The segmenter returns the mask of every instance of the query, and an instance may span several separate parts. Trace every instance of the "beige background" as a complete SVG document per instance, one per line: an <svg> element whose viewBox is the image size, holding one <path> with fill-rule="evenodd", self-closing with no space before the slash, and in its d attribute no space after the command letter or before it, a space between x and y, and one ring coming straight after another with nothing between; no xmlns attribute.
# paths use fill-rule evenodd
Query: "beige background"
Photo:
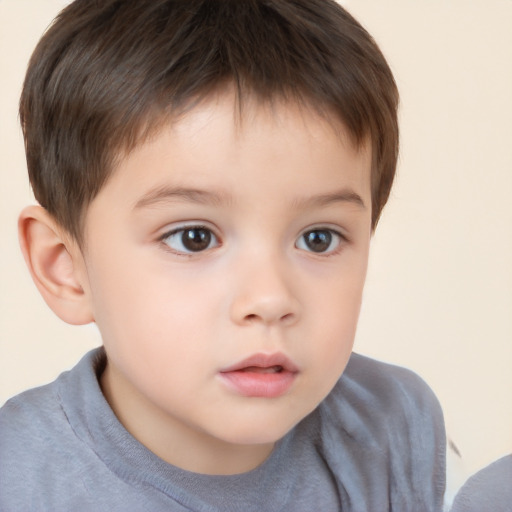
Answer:
<svg viewBox="0 0 512 512"><path fill-rule="evenodd" d="M401 91L402 150L397 183L375 237L356 350L415 370L432 386L444 407L449 435L458 443L468 473L512 450L512 0L351 0L343 2L377 39L392 66ZM26 176L22 140L17 121L17 102L27 60L42 31L65 2L61 0L0 0L0 403L20 390L55 379L59 372L72 366L87 349L101 343L94 327L70 327L58 320L42 301L31 282L18 249L16 223L18 211L32 200Z"/></svg>

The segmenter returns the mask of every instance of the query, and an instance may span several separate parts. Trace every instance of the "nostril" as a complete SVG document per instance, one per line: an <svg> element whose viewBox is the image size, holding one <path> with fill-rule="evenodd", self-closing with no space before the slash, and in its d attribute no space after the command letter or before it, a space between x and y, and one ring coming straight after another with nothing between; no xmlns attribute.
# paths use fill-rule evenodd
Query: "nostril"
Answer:
<svg viewBox="0 0 512 512"><path fill-rule="evenodd" d="M287 314L286 314L281 317L281 321L288 321L293 320L293 319L295 315L293 313L289 313Z"/></svg>
<svg viewBox="0 0 512 512"><path fill-rule="evenodd" d="M249 323L260 321L264 322L264 323L277 321L278 322L287 322L292 321L295 316L294 313L288 313L281 316L276 315L275 317L269 318L264 315L253 314L249 314L244 317L244 320Z"/></svg>

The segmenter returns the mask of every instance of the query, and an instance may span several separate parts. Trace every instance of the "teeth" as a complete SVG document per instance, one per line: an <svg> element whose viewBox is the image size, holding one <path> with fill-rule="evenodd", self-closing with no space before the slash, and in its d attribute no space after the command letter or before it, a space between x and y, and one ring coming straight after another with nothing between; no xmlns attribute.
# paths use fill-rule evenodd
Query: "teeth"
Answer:
<svg viewBox="0 0 512 512"><path fill-rule="evenodd" d="M241 370L242 372L259 373L278 373L282 371L283 370L282 366L276 365L277 366L267 367L256 367L256 366L244 368Z"/></svg>

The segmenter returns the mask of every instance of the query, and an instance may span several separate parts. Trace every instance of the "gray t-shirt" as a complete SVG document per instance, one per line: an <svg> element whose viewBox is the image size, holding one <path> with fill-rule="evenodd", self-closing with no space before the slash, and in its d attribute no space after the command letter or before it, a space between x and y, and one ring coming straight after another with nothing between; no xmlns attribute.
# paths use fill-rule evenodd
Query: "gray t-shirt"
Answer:
<svg viewBox="0 0 512 512"><path fill-rule="evenodd" d="M53 511L218 511L269 512L273 511L416 512L441 511L445 485L445 435L442 413L436 397L421 379L409 371L353 354L343 375L327 398L280 441L268 459L256 469L244 474L228 476L208 476L185 471L164 462L133 438L119 422L101 393L97 379L106 364L103 349L89 352L71 371L63 373L53 384L27 391L10 400L0 411L0 511Z"/></svg>
<svg viewBox="0 0 512 512"><path fill-rule="evenodd" d="M478 472L471 477L460 490L455 499L451 512L512 512L512 453L501 458Z"/></svg>

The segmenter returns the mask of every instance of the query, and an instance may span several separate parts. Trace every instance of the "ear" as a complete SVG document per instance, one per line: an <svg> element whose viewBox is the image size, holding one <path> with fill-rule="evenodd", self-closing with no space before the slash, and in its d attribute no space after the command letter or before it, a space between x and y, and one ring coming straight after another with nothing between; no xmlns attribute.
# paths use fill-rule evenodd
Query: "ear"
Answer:
<svg viewBox="0 0 512 512"><path fill-rule="evenodd" d="M19 217L18 226L19 238L22 251L33 280L48 306L63 320L68 323L77 325L90 323L94 320L88 294L84 291L87 287L87 275L82 254L77 244L54 220L45 209L39 206L29 206L23 210Z"/></svg>

